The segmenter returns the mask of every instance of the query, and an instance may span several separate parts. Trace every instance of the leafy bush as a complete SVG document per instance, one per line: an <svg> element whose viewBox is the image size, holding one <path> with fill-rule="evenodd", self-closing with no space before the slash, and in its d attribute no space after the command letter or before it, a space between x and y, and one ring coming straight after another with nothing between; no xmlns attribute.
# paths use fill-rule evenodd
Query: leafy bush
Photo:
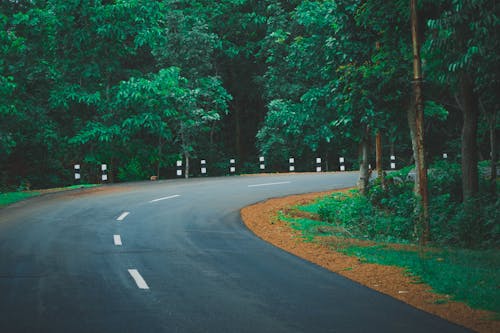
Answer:
<svg viewBox="0 0 500 333"><path fill-rule="evenodd" d="M373 181L366 196L362 196L356 190L349 195L338 193L324 199L319 204L318 213L323 220L342 226L355 237L386 241L409 242L416 242L418 238L415 227L418 216L415 209L416 199L413 192L414 182L408 175L412 167L388 174L385 190L381 185L379 180ZM461 198L460 165L446 161L440 161L431 165L428 178L430 199L429 204L431 240L438 245L472 248L500 247L500 199L493 200L486 190L488 185L485 183L479 196L465 203L460 202Z"/></svg>
<svg viewBox="0 0 500 333"><path fill-rule="evenodd" d="M119 180L123 181L144 180L149 178L153 173L149 170L145 170L144 166L141 163L138 158L132 158L124 167L120 167L118 172L118 176Z"/></svg>

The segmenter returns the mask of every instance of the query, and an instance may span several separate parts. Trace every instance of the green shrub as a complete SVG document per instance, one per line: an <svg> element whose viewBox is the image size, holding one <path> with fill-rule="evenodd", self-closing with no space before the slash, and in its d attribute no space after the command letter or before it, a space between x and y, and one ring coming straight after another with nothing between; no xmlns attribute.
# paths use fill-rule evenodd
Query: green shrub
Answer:
<svg viewBox="0 0 500 333"><path fill-rule="evenodd" d="M118 173L118 177L120 181L125 181L144 180L148 179L152 175L151 171L146 169L137 158L132 158L124 167L120 167Z"/></svg>
<svg viewBox="0 0 500 333"><path fill-rule="evenodd" d="M318 206L318 213L323 220L342 226L355 237L375 240L405 242L414 242L418 240L415 227L418 216L415 207L417 201L413 192L414 182L407 176L413 167L409 167L387 175L385 188L382 187L380 181L376 179L370 185L367 195L363 196L356 192L351 195L337 193L321 201ZM429 192L429 222L431 230L431 241L437 245L470 248L498 248L500 244L500 199L492 200L492 196L487 191L489 184L485 181L481 183L481 194L466 203L461 203L461 172L459 164L446 161L440 161L431 165L428 178Z"/></svg>

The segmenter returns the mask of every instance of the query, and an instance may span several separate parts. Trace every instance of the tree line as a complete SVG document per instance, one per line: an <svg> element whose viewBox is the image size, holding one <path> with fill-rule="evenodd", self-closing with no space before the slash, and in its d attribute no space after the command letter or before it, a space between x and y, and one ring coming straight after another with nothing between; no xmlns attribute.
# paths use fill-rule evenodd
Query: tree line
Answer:
<svg viewBox="0 0 500 333"><path fill-rule="evenodd" d="M173 176L169 169L179 157L186 161L201 158L213 161L221 174L225 169L218 163L237 156L243 171L257 171L256 157L263 154L270 168L277 170L286 168L289 156L305 161L321 155L328 161L338 160L338 156L351 156L352 163L365 171L374 154L370 148L376 136L386 152L404 157L403 164L414 163L416 119L413 91L413 50L410 17L410 1L352 0L325 1L233 0L223 1L69 0L23 1L7 0L0 3L0 183L3 188L34 186L41 187L64 184L72 181L72 164L79 163L95 164L108 163L112 180L119 181ZM419 48L422 60L425 125L425 159L430 161L444 152L462 164L462 192L464 198L473 197L478 191L478 158L496 164L499 98L498 66L499 62L498 7L494 0L422 0L417 2ZM491 167L491 180L496 179L496 167Z"/></svg>

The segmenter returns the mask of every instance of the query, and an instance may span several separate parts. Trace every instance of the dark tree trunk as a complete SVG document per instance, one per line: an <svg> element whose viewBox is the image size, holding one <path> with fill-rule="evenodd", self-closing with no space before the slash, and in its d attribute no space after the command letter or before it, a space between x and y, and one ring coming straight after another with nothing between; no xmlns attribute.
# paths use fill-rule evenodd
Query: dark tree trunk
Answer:
<svg viewBox="0 0 500 333"><path fill-rule="evenodd" d="M460 87L462 98L463 124L462 131L462 147L461 151L462 155L462 161L461 165L462 173L462 182L463 200L465 201L477 195L478 189L478 167L477 130L479 113L478 106L478 100L474 90L474 86L472 78L467 74L463 74L460 80Z"/></svg>
<svg viewBox="0 0 500 333"><path fill-rule="evenodd" d="M415 166L418 158L417 153L418 149L417 149L416 126L415 107L414 103L412 103L407 111L407 115L408 123L410 131L410 135L411 139L413 156L413 161L415 162ZM419 179L418 172L415 172L415 176L414 193L418 195L419 191L418 189Z"/></svg>
<svg viewBox="0 0 500 333"><path fill-rule="evenodd" d="M425 161L424 132L424 106L422 80L423 81L421 66L419 32L416 0L410 0L411 18L411 27L413 51L413 57L414 79L413 83L415 107L415 130L416 152L414 151L415 162L417 178L415 183L418 189L419 205L421 210L419 216L420 244L425 245L428 241L430 237L429 221L428 202L427 167Z"/></svg>
<svg viewBox="0 0 500 333"><path fill-rule="evenodd" d="M491 190L494 195L496 195L496 186L497 170L496 166L497 158L496 135L496 112L495 112L491 115L490 122L490 138L491 160L491 164L490 184Z"/></svg>
<svg viewBox="0 0 500 333"><path fill-rule="evenodd" d="M185 177L186 179L189 178L189 170L190 164L189 166L190 156L188 151L186 151L184 152L185 162Z"/></svg>
<svg viewBox="0 0 500 333"><path fill-rule="evenodd" d="M358 188L362 194L366 194L370 177L369 168L370 141L369 128L367 127L360 143L360 152L359 161L360 167L358 184Z"/></svg>
<svg viewBox="0 0 500 333"><path fill-rule="evenodd" d="M240 160L242 157L242 150L241 129L241 125L240 112L239 105L236 105L234 110L235 124L235 147L237 156Z"/></svg>
<svg viewBox="0 0 500 333"><path fill-rule="evenodd" d="M376 134L376 163L377 175L381 183L383 189L384 188L385 190L385 179L383 170L382 159L382 136L380 130L378 130Z"/></svg>

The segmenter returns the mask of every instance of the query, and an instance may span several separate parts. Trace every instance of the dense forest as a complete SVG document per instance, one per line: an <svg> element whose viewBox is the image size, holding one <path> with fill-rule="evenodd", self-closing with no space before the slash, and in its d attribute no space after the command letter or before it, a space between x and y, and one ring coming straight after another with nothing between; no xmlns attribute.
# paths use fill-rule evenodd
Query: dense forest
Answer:
<svg viewBox="0 0 500 333"><path fill-rule="evenodd" d="M347 169L358 169L364 160L375 166L374 144L376 135L381 145L383 166L388 170L390 154L396 156L397 168L414 164L414 77L410 1L352 0L323 1L237 0L217 1L189 0L3 0L0 5L0 184L2 189L38 188L73 183L73 164L81 164L83 181L94 182L99 179L100 163L107 163L111 182L147 179L154 174L162 178L175 177L175 161L182 159L192 175L198 175L200 159L207 160L209 175L228 174L229 159L236 158L237 172L259 172L258 156L266 158L266 171L287 171L289 157L295 157L297 171L313 171L316 157L322 157L323 170L339 170L339 156L345 157ZM461 163L463 197L474 196L479 186L478 160L496 164L499 123L497 116L500 104L498 7L496 0L423 0L417 2L419 50L422 58L424 112L425 158L427 163L447 157L449 161Z"/></svg>

